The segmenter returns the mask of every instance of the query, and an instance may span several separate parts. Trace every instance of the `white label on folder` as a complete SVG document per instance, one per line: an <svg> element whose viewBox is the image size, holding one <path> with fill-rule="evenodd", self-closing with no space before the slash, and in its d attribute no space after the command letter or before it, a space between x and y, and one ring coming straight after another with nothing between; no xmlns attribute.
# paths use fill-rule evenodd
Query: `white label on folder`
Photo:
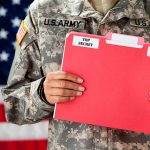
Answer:
<svg viewBox="0 0 150 150"><path fill-rule="evenodd" d="M138 37L130 36L131 35L127 36L129 35L117 34L113 33L112 35L112 39L110 40L106 40L107 45L108 44L111 44L116 45L129 47L138 48L142 48L143 46L144 45L139 45L138 42Z"/></svg>
<svg viewBox="0 0 150 150"><path fill-rule="evenodd" d="M74 36L73 39L73 44L74 46L78 46L82 47L91 48L98 49L99 47L99 39L95 38L86 37L80 36Z"/></svg>
<svg viewBox="0 0 150 150"><path fill-rule="evenodd" d="M147 56L150 57L150 47L148 47Z"/></svg>

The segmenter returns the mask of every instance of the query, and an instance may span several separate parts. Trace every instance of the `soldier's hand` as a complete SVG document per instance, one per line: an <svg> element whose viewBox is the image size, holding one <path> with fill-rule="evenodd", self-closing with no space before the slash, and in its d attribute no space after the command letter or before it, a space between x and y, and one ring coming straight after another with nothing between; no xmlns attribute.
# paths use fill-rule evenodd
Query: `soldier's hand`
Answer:
<svg viewBox="0 0 150 150"><path fill-rule="evenodd" d="M83 83L83 79L82 79L79 77L69 73L61 71L57 71L57 72L48 73L45 80L43 85L44 87L44 93L46 98L49 103L53 104L57 103L64 102L75 99L75 97L80 96L84 93L82 92L86 89L82 86L81 87L81 83Z"/></svg>

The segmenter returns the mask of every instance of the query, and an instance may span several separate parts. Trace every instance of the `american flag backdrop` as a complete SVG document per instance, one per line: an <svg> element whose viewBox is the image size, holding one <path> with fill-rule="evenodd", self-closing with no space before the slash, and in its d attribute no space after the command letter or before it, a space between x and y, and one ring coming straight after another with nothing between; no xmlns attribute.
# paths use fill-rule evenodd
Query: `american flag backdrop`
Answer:
<svg viewBox="0 0 150 150"><path fill-rule="evenodd" d="M14 55L15 51L16 43L16 33L19 27L21 22L24 18L26 15L29 4L34 0L0 0L0 91L2 87L6 85L8 76ZM6 122L4 112L3 100L1 94L0 95L0 150L44 150L46 149L47 141L47 135L48 125L47 121L45 121L32 125L27 125L19 126L9 123Z"/></svg>

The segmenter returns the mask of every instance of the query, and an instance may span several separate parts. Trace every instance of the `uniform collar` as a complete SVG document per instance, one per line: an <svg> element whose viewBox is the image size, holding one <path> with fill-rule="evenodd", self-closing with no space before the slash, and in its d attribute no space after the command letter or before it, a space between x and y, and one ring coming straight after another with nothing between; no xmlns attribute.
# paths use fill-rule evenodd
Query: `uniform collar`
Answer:
<svg viewBox="0 0 150 150"><path fill-rule="evenodd" d="M83 9L80 15L82 17L86 17L84 18L91 17L92 17L96 19L103 24L104 23L113 22L125 17L132 19L137 19L149 17L145 10L144 4L143 0L137 0L131 1L133 0L119 0L115 6L111 9L109 10L105 16L99 12L95 10L89 2L90 1L86 0L84 2Z"/></svg>

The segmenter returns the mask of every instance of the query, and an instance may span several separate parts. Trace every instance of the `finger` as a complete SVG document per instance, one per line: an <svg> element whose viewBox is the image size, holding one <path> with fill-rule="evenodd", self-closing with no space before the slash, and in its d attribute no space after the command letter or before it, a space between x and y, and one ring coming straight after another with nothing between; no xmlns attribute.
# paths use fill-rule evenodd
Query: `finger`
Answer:
<svg viewBox="0 0 150 150"><path fill-rule="evenodd" d="M79 77L75 75L65 72L61 71L57 71L57 72L48 73L47 76L46 80L50 80L49 81L53 79L58 80L62 80L60 79L67 80L78 83L82 83L83 81L84 80Z"/></svg>
<svg viewBox="0 0 150 150"><path fill-rule="evenodd" d="M82 92L77 91L73 90L64 89L58 88L60 89L56 88L50 88L50 89L45 91L46 93L46 95L57 96L71 97L80 96L82 95Z"/></svg>
<svg viewBox="0 0 150 150"><path fill-rule="evenodd" d="M49 96L49 98L47 99L49 103L53 104L65 102L70 101L75 99L75 97L69 97L55 96Z"/></svg>
<svg viewBox="0 0 150 150"><path fill-rule="evenodd" d="M44 82L46 83L44 84L46 87L53 88L60 88L74 90L79 91L83 91L86 89L84 87L79 84L73 82L62 80L52 80L48 82Z"/></svg>

